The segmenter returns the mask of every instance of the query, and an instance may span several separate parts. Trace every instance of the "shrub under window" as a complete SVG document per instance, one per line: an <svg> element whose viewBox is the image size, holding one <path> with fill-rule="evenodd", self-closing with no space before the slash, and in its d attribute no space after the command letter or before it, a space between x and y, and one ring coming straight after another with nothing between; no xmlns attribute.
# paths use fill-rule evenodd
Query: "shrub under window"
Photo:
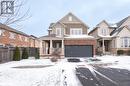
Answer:
<svg viewBox="0 0 130 86"><path fill-rule="evenodd" d="M123 55L124 53L124 51L122 50L117 50L117 55Z"/></svg>

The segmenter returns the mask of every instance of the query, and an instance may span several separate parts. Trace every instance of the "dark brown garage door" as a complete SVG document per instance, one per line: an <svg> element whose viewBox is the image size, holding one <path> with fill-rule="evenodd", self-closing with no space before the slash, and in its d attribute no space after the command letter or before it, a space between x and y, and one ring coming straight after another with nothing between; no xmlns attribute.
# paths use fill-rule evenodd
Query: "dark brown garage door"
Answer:
<svg viewBox="0 0 130 86"><path fill-rule="evenodd" d="M91 45L65 45L65 57L93 57L93 46Z"/></svg>

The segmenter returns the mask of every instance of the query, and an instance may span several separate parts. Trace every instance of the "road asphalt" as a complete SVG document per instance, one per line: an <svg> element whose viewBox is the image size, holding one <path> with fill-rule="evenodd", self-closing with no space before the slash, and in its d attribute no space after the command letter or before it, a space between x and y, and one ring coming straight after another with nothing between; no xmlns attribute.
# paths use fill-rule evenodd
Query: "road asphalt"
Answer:
<svg viewBox="0 0 130 86"><path fill-rule="evenodd" d="M95 67L97 66L94 67L95 71L93 72L88 68L82 67L76 68L76 74L83 86L130 86L130 71L123 69L110 68L98 67L99 66Z"/></svg>

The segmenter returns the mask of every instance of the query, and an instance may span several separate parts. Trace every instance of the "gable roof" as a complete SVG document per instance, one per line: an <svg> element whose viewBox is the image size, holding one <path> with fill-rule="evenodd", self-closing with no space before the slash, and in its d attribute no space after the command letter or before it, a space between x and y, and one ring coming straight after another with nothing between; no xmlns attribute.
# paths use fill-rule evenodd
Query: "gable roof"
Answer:
<svg viewBox="0 0 130 86"><path fill-rule="evenodd" d="M64 27L66 26L64 24L60 22L55 22L57 23L51 23L49 27L50 28L56 25L56 24L60 24Z"/></svg>
<svg viewBox="0 0 130 86"><path fill-rule="evenodd" d="M111 26L104 20L101 21L101 22L97 24L95 28L91 30L88 34L90 34L97 29L98 29L99 25L104 22L104 23L108 25L109 28Z"/></svg>
<svg viewBox="0 0 130 86"><path fill-rule="evenodd" d="M112 31L110 34L111 35L117 35L123 30L121 29L127 28L130 32L130 28L128 26L125 26L121 27Z"/></svg>
<svg viewBox="0 0 130 86"><path fill-rule="evenodd" d="M102 20L102 21L95 26L97 27L102 23L106 23L104 24L108 25L109 28L111 26L105 21L107 20Z"/></svg>
<svg viewBox="0 0 130 86"><path fill-rule="evenodd" d="M29 37L30 36L25 33L12 28L4 24L1 24L0 22L0 28L13 32L26 36L27 36Z"/></svg>
<svg viewBox="0 0 130 86"><path fill-rule="evenodd" d="M117 23L116 23L118 28L119 27L130 17L129 15L128 17L127 17L123 19Z"/></svg>
<svg viewBox="0 0 130 86"><path fill-rule="evenodd" d="M88 33L89 35L96 30L97 30L98 27L96 27L93 29Z"/></svg>
<svg viewBox="0 0 130 86"><path fill-rule="evenodd" d="M68 14L61 19L60 18L59 22L64 18L70 15L77 19L78 21L82 23L87 27L89 26L85 24L85 23L72 13L70 11Z"/></svg>
<svg viewBox="0 0 130 86"><path fill-rule="evenodd" d="M77 17L73 14L70 12L58 21L56 23L52 23L51 22L50 27L52 27L58 23L63 24L61 25L65 26L61 21L66 17L70 15L71 15L84 25L88 28L89 28L88 25L87 25Z"/></svg>

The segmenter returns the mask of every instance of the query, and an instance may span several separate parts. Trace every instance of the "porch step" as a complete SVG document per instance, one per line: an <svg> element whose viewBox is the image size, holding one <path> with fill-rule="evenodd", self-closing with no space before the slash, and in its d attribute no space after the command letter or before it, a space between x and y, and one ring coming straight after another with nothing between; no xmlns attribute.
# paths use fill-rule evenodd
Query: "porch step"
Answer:
<svg viewBox="0 0 130 86"><path fill-rule="evenodd" d="M105 52L105 55L111 55L111 52Z"/></svg>

